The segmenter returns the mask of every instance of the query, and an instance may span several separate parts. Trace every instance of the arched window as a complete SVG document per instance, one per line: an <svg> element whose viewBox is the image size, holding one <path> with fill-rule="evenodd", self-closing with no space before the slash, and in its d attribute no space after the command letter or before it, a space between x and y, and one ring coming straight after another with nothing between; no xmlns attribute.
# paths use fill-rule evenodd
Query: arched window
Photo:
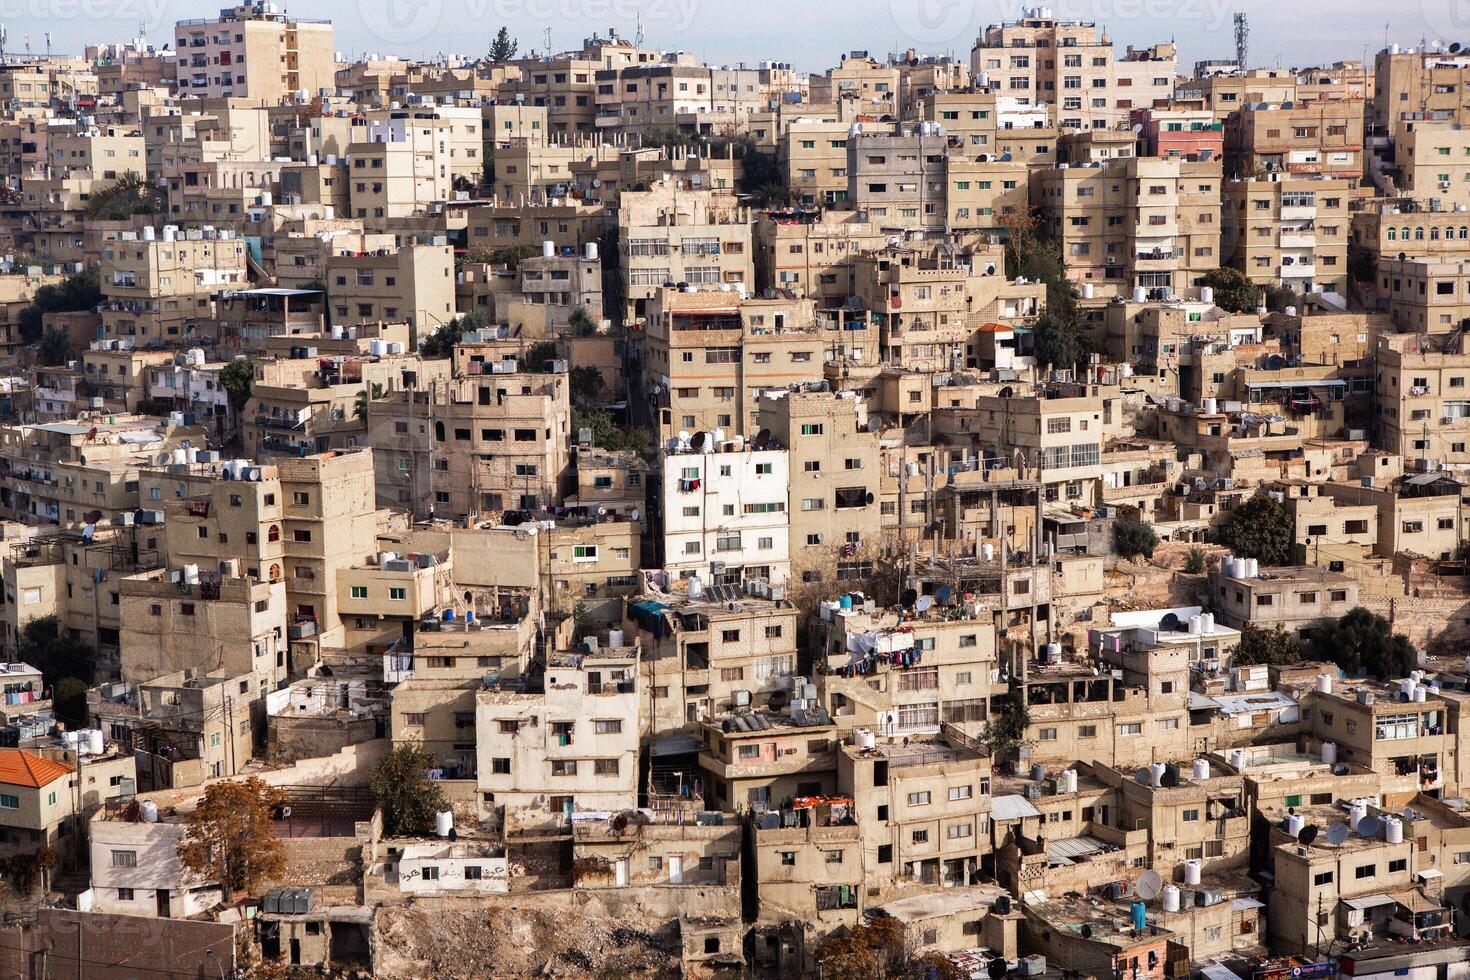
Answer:
<svg viewBox="0 0 1470 980"><path fill-rule="evenodd" d="M1436 226L1430 229L1430 240L1435 241L1439 240L1440 236L1439 234L1439 230Z"/></svg>
<svg viewBox="0 0 1470 980"><path fill-rule="evenodd" d="M269 542L279 542L281 538L281 532L278 525L271 525L268 529L268 533L267 538Z"/></svg>
<svg viewBox="0 0 1470 980"><path fill-rule="evenodd" d="M444 421L436 421L435 426L436 439L441 442L445 440L446 436L446 431Z"/></svg>
<svg viewBox="0 0 1470 980"><path fill-rule="evenodd" d="M1392 241L1397 240L1397 232L1395 228L1389 227L1387 230L1387 240Z"/></svg>
<svg viewBox="0 0 1470 980"><path fill-rule="evenodd" d="M1424 231L1423 227L1416 227L1415 230L1415 240L1424 240Z"/></svg>

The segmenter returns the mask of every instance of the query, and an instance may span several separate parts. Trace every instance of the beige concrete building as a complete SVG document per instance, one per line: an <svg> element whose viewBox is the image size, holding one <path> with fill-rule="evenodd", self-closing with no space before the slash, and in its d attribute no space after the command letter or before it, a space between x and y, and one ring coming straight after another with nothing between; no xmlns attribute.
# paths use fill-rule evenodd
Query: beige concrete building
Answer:
<svg viewBox="0 0 1470 980"><path fill-rule="evenodd" d="M456 319L453 249L441 242L409 244L362 253L334 249L325 259L324 280L329 298L331 323L342 326L380 321L409 323L411 342L415 344Z"/></svg>
<svg viewBox="0 0 1470 980"><path fill-rule="evenodd" d="M1364 105L1361 99L1275 103L1256 103L1242 106L1226 118L1224 134L1225 169L1228 176L1249 178L1275 172L1302 175L1321 175L1342 178L1354 189L1364 177Z"/></svg>
<svg viewBox="0 0 1470 980"><path fill-rule="evenodd" d="M174 29L178 91L197 98L237 97L258 99L273 103L305 90L311 97L335 86L334 35L331 22L291 19L273 3L249 0L243 4L222 10L217 18L180 21Z"/></svg>
<svg viewBox="0 0 1470 980"><path fill-rule="evenodd" d="M969 58L972 77L987 80L990 90L1037 105L1053 104L1060 129L1110 129L1127 120L1130 109L1162 105L1169 100L1179 65L1173 43L1158 44L1146 49L1128 48L1124 56L1116 58L1112 40L1092 23L1057 20L1049 8L1034 8L1015 21L985 27L976 41Z"/></svg>
<svg viewBox="0 0 1470 980"><path fill-rule="evenodd" d="M1031 201L1041 212L1050 233L1061 243L1071 279L1082 281L1117 282L1126 292L1142 289L1147 298L1192 294L1200 277L1221 265L1221 171L1219 161L1131 158L1096 167L1043 169L1032 175Z"/></svg>
<svg viewBox="0 0 1470 980"><path fill-rule="evenodd" d="M1302 294L1319 291L1346 294L1348 278L1347 247L1349 227L1350 181L1341 178L1303 177L1277 174L1269 178L1224 181L1222 257L1262 287L1281 283Z"/></svg>
<svg viewBox="0 0 1470 980"><path fill-rule="evenodd" d="M166 225L160 233L149 227L140 232L125 232L102 250L99 273L104 297L98 308L102 316L102 337L111 341L131 340L135 343L189 343L193 337L213 335L210 323L215 314L214 302L221 293L246 285L246 244L228 232L185 231Z"/></svg>
<svg viewBox="0 0 1470 980"><path fill-rule="evenodd" d="M677 188L670 182L648 191L623 193L617 218L626 318L645 317L660 288L679 283L732 290L751 289L755 281L753 235L746 210L727 195L709 191Z"/></svg>

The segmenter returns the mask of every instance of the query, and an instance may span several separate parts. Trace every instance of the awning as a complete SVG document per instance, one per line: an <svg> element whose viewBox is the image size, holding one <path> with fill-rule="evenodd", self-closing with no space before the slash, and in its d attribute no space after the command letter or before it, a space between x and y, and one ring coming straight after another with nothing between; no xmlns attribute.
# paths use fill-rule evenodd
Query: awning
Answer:
<svg viewBox="0 0 1470 980"><path fill-rule="evenodd" d="M1378 894L1355 899L1344 900L1344 904L1351 908L1361 911L1367 911L1374 908L1392 904L1396 904L1396 900L1388 894Z"/></svg>
<svg viewBox="0 0 1470 980"><path fill-rule="evenodd" d="M1023 796L1011 794L996 797L992 798L991 821L1007 821L1018 820L1029 817L1041 817L1040 811Z"/></svg>
<svg viewBox="0 0 1470 980"><path fill-rule="evenodd" d="M1240 897L1232 900L1232 911L1244 911L1254 909L1265 908L1264 903L1254 898L1248 897Z"/></svg>
<svg viewBox="0 0 1470 980"><path fill-rule="evenodd" d="M1436 869L1429 869L1418 872L1417 877L1422 881L1427 881L1443 877L1442 872Z"/></svg>
<svg viewBox="0 0 1470 980"><path fill-rule="evenodd" d="M1302 380L1290 382L1273 381L1267 382L1260 382L1246 381L1247 388L1280 389L1326 387L1347 387L1347 381L1338 379L1326 379L1322 380Z"/></svg>

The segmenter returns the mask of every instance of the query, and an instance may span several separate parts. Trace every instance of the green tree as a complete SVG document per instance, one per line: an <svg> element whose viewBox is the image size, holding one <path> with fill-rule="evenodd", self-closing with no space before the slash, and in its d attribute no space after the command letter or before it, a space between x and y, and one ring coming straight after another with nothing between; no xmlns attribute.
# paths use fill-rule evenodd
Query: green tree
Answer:
<svg viewBox="0 0 1470 980"><path fill-rule="evenodd" d="M42 365L50 366L66 364L71 355L71 341L69 333L65 330L55 327L48 327L44 329L37 348L39 360Z"/></svg>
<svg viewBox="0 0 1470 980"><path fill-rule="evenodd" d="M49 313L90 311L101 302L102 296L98 273L95 267L89 267L58 283L46 285L37 290L30 305L24 308L19 315L20 338L27 343L38 343L43 336L44 316Z"/></svg>
<svg viewBox="0 0 1470 980"><path fill-rule="evenodd" d="M1086 360L1087 351L1086 344L1074 328L1057 314L1048 310L1040 316L1031 328L1034 354L1039 366L1050 365L1059 368L1072 368Z"/></svg>
<svg viewBox="0 0 1470 980"><path fill-rule="evenodd" d="M1291 514L1283 504L1262 491L1233 510L1219 532L1219 542L1229 547L1236 556L1256 559L1264 565L1284 565L1290 560L1295 534L1295 526Z"/></svg>
<svg viewBox="0 0 1470 980"><path fill-rule="evenodd" d="M85 682L75 677L62 677L52 689L53 706L56 716L71 725L81 727L86 725L88 721L87 693L88 687Z"/></svg>
<svg viewBox="0 0 1470 980"><path fill-rule="evenodd" d="M369 403L382 398L384 394L384 386L379 383L372 383L370 389L366 388L357 395L354 406L354 418L365 421L367 415Z"/></svg>
<svg viewBox="0 0 1470 980"><path fill-rule="evenodd" d="M370 788L383 815L384 834L388 836L414 836L428 833L434 826L436 814L447 808L442 789L427 773L437 765L434 758L421 744L409 742L396 745L383 759L370 776Z"/></svg>
<svg viewBox="0 0 1470 980"><path fill-rule="evenodd" d="M1254 312L1258 305L1259 290L1241 271L1228 267L1222 267L1211 271L1201 278L1200 285L1211 287L1214 291L1214 304L1222 309L1232 312Z"/></svg>
<svg viewBox="0 0 1470 980"><path fill-rule="evenodd" d="M546 371L551 361L557 359L558 353L557 345L550 341L542 341L531 346L526 352L522 359L523 368L528 371L535 372Z"/></svg>
<svg viewBox="0 0 1470 980"><path fill-rule="evenodd" d="M569 327L574 336L585 337L593 335L597 329L597 320L582 306L576 306L569 316Z"/></svg>
<svg viewBox="0 0 1470 980"><path fill-rule="evenodd" d="M220 370L220 384L227 394L230 406L237 413L243 410L253 391L254 367L248 359L241 358L232 361Z"/></svg>
<svg viewBox="0 0 1470 980"><path fill-rule="evenodd" d="M62 632L56 617L49 616L28 621L22 629L17 651L20 659L41 671L44 683L54 688L64 678L76 678L89 685L93 678L95 652L92 647Z"/></svg>
<svg viewBox="0 0 1470 980"><path fill-rule="evenodd" d="M86 215L93 220L124 220L135 215L154 215L164 213L167 207L167 195L163 189L149 182L143 175L132 172L123 173L113 184L93 194L88 203Z"/></svg>
<svg viewBox="0 0 1470 980"><path fill-rule="evenodd" d="M1406 636L1394 633L1387 619L1363 607L1357 607L1339 619L1329 620L1313 628L1311 636L1312 648L1350 674L1365 672L1381 679L1405 677L1413 670L1417 660L1416 650Z"/></svg>
<svg viewBox="0 0 1470 980"><path fill-rule="evenodd" d="M1029 722L1029 716L1023 694L1016 688L998 698L998 711L988 723L980 739L989 749L993 759L1002 759L1023 742Z"/></svg>
<svg viewBox="0 0 1470 980"><path fill-rule="evenodd" d="M1288 665L1300 663L1302 654L1300 644L1288 633L1279 626L1269 629L1248 624L1243 627L1238 645L1232 657L1233 663L1238 666L1260 665Z"/></svg>
<svg viewBox="0 0 1470 980"><path fill-rule="evenodd" d="M183 837L177 847L178 857L188 869L210 881L219 882L228 897L239 891L252 891L264 881L279 875L285 864L284 849L274 830L275 813L286 800L283 792L255 777L244 780L233 780L209 785L190 816Z"/></svg>
<svg viewBox="0 0 1470 980"><path fill-rule="evenodd" d="M491 44L488 54L488 58L491 63L497 65L504 64L514 58L518 51L518 41L511 36L506 26L501 26L497 32Z"/></svg>
<svg viewBox="0 0 1470 980"><path fill-rule="evenodd" d="M1152 527L1143 521L1137 509L1132 507L1121 510L1113 525L1114 550L1123 558L1150 557L1158 543L1158 538Z"/></svg>
<svg viewBox="0 0 1470 980"><path fill-rule="evenodd" d="M645 429L620 426L610 413L604 410L574 411L573 432L585 427L591 431L593 445L609 450L634 452L647 459L652 458L654 451L652 435Z"/></svg>
<svg viewBox="0 0 1470 980"><path fill-rule="evenodd" d="M420 355L426 359L446 359L452 356L454 346L459 342L463 333L467 329L462 320L442 325L420 343Z"/></svg>
<svg viewBox="0 0 1470 980"><path fill-rule="evenodd" d="M569 378L570 395L579 405L589 405L595 403L605 390L606 384L601 372L595 367L588 365L572 367Z"/></svg>
<svg viewBox="0 0 1470 980"><path fill-rule="evenodd" d="M1189 574L1201 574L1206 571L1207 563L1206 553L1203 548L1196 546L1190 548L1186 556L1185 572Z"/></svg>
<svg viewBox="0 0 1470 980"><path fill-rule="evenodd" d="M1268 309L1274 312L1282 312L1288 307L1294 307L1301 311L1303 302L1302 296L1294 290L1282 284L1272 284L1265 287L1264 292L1264 302Z"/></svg>

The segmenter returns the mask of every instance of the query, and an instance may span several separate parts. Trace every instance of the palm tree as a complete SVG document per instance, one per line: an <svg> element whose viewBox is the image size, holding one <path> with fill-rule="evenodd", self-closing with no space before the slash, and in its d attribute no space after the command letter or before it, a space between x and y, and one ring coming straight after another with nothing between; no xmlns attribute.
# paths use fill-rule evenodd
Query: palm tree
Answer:
<svg viewBox="0 0 1470 980"><path fill-rule="evenodd" d="M381 384L372 383L370 392L367 388L358 393L354 410L354 417L360 420L365 420L370 400L378 400L383 397L384 389Z"/></svg>

